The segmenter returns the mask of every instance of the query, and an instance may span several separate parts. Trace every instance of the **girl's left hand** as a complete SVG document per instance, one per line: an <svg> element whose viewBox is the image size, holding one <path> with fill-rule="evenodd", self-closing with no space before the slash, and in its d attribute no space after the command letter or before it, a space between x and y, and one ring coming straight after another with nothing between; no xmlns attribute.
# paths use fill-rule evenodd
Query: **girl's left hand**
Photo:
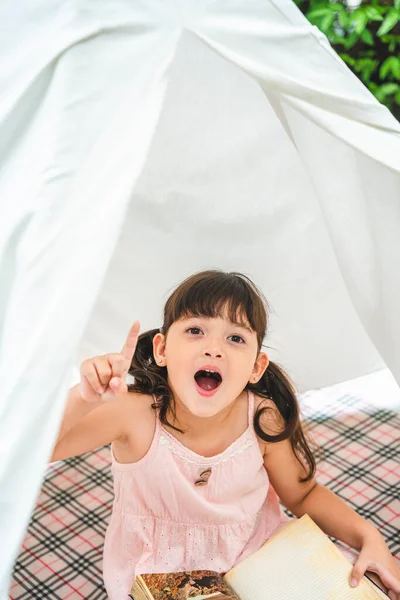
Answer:
<svg viewBox="0 0 400 600"><path fill-rule="evenodd" d="M386 588L386 592L391 600L400 600L400 568L399 564L390 552L382 536L378 535L367 539L363 544L356 562L354 565L350 578L351 584L354 577L358 585L365 572L370 571L377 574Z"/></svg>

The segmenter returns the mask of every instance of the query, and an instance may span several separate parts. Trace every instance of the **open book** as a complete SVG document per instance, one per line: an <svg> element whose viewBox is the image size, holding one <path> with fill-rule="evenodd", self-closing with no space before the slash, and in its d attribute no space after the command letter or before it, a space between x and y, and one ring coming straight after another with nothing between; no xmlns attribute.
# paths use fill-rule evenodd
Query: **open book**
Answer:
<svg viewBox="0 0 400 600"><path fill-rule="evenodd" d="M298 519L294 519L286 525L257 551L223 576L211 571L196 571L160 574L145 574L137 576L133 585L130 597L136 600L203 600L341 600L387 600L388 596L365 576L356 588L350 588L350 576L353 566L333 543L312 520L307 514Z"/></svg>

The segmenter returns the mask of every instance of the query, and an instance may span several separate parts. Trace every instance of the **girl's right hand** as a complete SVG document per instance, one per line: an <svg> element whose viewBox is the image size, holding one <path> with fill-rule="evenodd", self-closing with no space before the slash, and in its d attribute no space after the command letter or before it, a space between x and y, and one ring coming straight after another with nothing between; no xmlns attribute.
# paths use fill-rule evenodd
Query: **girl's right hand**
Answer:
<svg viewBox="0 0 400 600"><path fill-rule="evenodd" d="M127 386L125 382L125 378L131 365L132 359L134 355L140 330L140 325L139 321L135 321L130 330L121 353L115 353L107 354L88 359L83 362L80 368L81 379L80 384L80 394L83 399L88 402L95 402L114 399L117 394L127 393Z"/></svg>

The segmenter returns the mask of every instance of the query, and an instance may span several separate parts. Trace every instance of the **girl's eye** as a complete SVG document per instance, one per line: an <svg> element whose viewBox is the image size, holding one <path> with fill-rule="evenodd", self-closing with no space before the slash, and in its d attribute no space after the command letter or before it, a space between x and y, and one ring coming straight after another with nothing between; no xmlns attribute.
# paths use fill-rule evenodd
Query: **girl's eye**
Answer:
<svg viewBox="0 0 400 600"><path fill-rule="evenodd" d="M185 330L185 332L190 334L196 336L204 332L198 327L190 327ZM233 343L241 344L246 343L244 339L241 336L233 334L227 339L232 338Z"/></svg>
<svg viewBox="0 0 400 600"><path fill-rule="evenodd" d="M201 332L201 329L197 327L191 327L187 329L186 328L186 332ZM193 335L197 335L197 333L196 333Z"/></svg>
<svg viewBox="0 0 400 600"><path fill-rule="evenodd" d="M235 341L235 343L245 343L245 341L241 336L237 335L233 335L229 337L234 338L235 338L237 339L232 341ZM238 340L240 341L237 341Z"/></svg>

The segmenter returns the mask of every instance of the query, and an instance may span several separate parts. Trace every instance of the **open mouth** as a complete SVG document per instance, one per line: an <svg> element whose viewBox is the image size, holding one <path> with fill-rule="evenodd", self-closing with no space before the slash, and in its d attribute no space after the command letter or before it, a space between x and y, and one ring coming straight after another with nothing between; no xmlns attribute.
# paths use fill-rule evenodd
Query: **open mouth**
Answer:
<svg viewBox="0 0 400 600"><path fill-rule="evenodd" d="M219 372L207 369L203 370L199 370L194 377L197 384L202 390L207 391L212 391L217 389L222 382L222 378Z"/></svg>

